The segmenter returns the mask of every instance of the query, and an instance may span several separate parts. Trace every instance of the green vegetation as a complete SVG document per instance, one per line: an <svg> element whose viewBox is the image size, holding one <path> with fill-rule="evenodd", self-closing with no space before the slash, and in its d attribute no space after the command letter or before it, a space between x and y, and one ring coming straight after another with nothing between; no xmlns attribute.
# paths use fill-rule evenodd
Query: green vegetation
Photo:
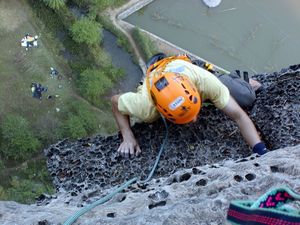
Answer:
<svg viewBox="0 0 300 225"><path fill-rule="evenodd" d="M55 10L59 10L61 8L65 6L65 0L43 0L46 5Z"/></svg>
<svg viewBox="0 0 300 225"><path fill-rule="evenodd" d="M4 120L2 127L2 132L1 134L2 138L2 142L0 150L0 153L6 158L17 160L24 159L36 152L41 145L38 139L34 136L32 131L27 120L20 116L7 116Z"/></svg>
<svg viewBox="0 0 300 225"><path fill-rule="evenodd" d="M112 82L122 75L122 71L112 68L110 56L100 47L100 33L97 29L97 43L86 41L80 45L72 39L70 29L77 19L65 5L50 5L46 6L43 0L26 0L22 1L6 1L0 4L0 12L5 18L0 25L1 35L0 48L9 54L0 54L0 75L1 79L0 86L0 200L13 200L25 203L29 203L42 193L53 193L53 189L41 150L63 138L77 138L89 135L94 135L99 133L106 134L113 132L116 128L111 118L110 107L100 109L93 106L94 102L89 102L78 94L81 94L79 83L80 74L87 70L101 70L105 76ZM38 48L31 48L26 51L18 42L27 33L34 35L39 35ZM43 94L42 100L32 98L30 87L31 82L37 82L48 88L47 92ZM56 67L63 79L50 78L50 67ZM104 98L106 92L102 91L102 95L98 99L97 105L108 105L108 98ZM47 95L59 95L59 97L51 100L46 99ZM1 13L8 9L12 9L16 14ZM102 27L95 21L90 22L98 28ZM67 52L69 59L63 57L62 52ZM58 33L64 34L59 41L57 38Z"/></svg>
<svg viewBox="0 0 300 225"><path fill-rule="evenodd" d="M90 111L87 104L81 104L77 101L75 101L68 104L68 111L69 113L66 119L66 122L64 126L64 134L66 137L77 138L95 134L95 132L98 128L97 123L99 122Z"/></svg>
<svg viewBox="0 0 300 225"><path fill-rule="evenodd" d="M132 32L132 35L139 48L141 49L141 52L143 57L146 61L151 58L154 54L158 53L158 51L155 46L152 40L147 36L139 29L138 28L134 28Z"/></svg>
<svg viewBox="0 0 300 225"><path fill-rule="evenodd" d="M69 137L74 138L74 139L77 138L83 137L87 135L86 131L84 128L84 123L80 118L80 117L74 115L70 115L67 120L65 124L65 130Z"/></svg>
<svg viewBox="0 0 300 225"><path fill-rule="evenodd" d="M83 96L91 102L96 105L99 105L99 100L102 95L108 90L112 87L112 81L108 78L103 70L89 69L88 69L83 72L80 75L79 81L80 85L80 91Z"/></svg>
<svg viewBox="0 0 300 225"><path fill-rule="evenodd" d="M100 14L98 16L97 14L96 20L100 23L101 23L103 27L113 33L117 38L117 42L120 47L124 48L127 52L132 53L133 51L128 39L127 38L121 31L116 28L108 18L109 17Z"/></svg>
<svg viewBox="0 0 300 225"><path fill-rule="evenodd" d="M13 200L25 203L30 203L42 193L54 193L43 156L42 149L64 138L79 138L101 133L108 134L116 130L115 124L112 120L109 99L107 92L118 79L124 75L124 71L113 67L110 57L101 46L102 37L100 32L103 27L114 33L118 38L118 44L131 52L129 43L125 35L116 29L108 19L99 13L110 7L116 7L128 1L124 0L32 0L0 2L0 13L4 18L4 22L0 24L0 47L5 54L0 55L0 164L0 200ZM26 50L17 43L26 33L39 36L38 43L40 47ZM48 92L43 94L42 100L32 98L30 87L31 82L37 82L48 88ZM78 18L69 10L68 5L73 3L88 10L88 15ZM49 67L56 67L63 79L56 79L49 76ZM151 49L151 43L143 36L147 54ZM60 97L50 100L46 99L47 95L57 95ZM3 13L6 9L12 9L16 14Z"/></svg>
<svg viewBox="0 0 300 225"><path fill-rule="evenodd" d="M44 193L53 194L54 190L53 186L51 185L51 181L47 170L45 166L44 167L45 162L39 158L33 159L27 162L24 162L17 167L13 168L4 169L0 175L0 199L5 200L14 200L23 203L33 203L36 197L37 197ZM4 179L9 176L12 179Z"/></svg>
<svg viewBox="0 0 300 225"><path fill-rule="evenodd" d="M101 39L101 35L100 37L101 32L99 32L101 27L102 26L98 23L87 18L83 18L78 20L70 27L71 34L74 40L79 43L84 43L90 45L94 45L98 43L100 43Z"/></svg>

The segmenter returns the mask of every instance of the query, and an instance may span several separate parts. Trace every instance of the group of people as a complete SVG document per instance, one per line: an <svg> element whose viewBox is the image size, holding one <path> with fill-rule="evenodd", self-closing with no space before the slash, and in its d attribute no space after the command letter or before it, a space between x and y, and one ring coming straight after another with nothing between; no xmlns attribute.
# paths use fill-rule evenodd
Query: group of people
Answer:
<svg viewBox="0 0 300 225"><path fill-rule="evenodd" d="M21 46L26 48L26 52L29 48L33 47L37 47L38 45L38 37L37 35L33 36L27 33L21 40ZM48 88L43 86L39 83L31 83L30 87L32 94L32 96L33 98L42 99L42 94L43 92L47 92ZM58 71L55 68L51 67L50 68L50 77L59 79L60 76ZM48 94L47 99L53 99L58 97L60 95L49 95Z"/></svg>
<svg viewBox="0 0 300 225"><path fill-rule="evenodd" d="M31 83L30 89L31 87L32 97L35 98L40 99L41 101L42 97L42 93L44 92L47 92L48 88L43 86L39 83Z"/></svg>
<svg viewBox="0 0 300 225"><path fill-rule="evenodd" d="M131 129L130 117L135 117L138 121L145 122L151 122L162 116L173 123L180 124L185 124L195 122L198 118L201 107L204 102L209 101L233 120L238 126L243 137L255 153L262 155L268 152L266 145L262 141L253 123L247 114L244 109L250 107L254 104L256 96L256 92L262 87L260 83L250 78L245 73L243 77L239 72L228 74L216 74L205 67L203 62L198 60L192 60L188 55L178 55L169 57L162 53L153 56L147 64L147 73L136 92L131 92L115 95L111 98L114 117L121 132L123 139L117 151L125 157L139 155L142 151Z"/></svg>
<svg viewBox="0 0 300 225"><path fill-rule="evenodd" d="M38 45L38 41L37 43L38 37L37 35L33 36L29 35L31 34L26 34L21 40L21 45L23 48L24 46L27 51L30 47L37 47Z"/></svg>
<svg viewBox="0 0 300 225"><path fill-rule="evenodd" d="M48 91L48 88L43 86L39 83L31 83L30 89L31 87L32 96L33 98L42 99L42 93ZM50 67L50 75L52 78L57 77L59 76L59 72L55 69L56 68ZM48 94L47 99L51 100L60 96L58 95L49 95Z"/></svg>

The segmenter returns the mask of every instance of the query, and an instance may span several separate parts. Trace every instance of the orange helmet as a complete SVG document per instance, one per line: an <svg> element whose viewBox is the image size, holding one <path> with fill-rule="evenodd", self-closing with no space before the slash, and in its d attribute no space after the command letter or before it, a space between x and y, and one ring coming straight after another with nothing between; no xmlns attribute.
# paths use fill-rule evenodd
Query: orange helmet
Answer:
<svg viewBox="0 0 300 225"><path fill-rule="evenodd" d="M196 88L187 76L177 73L171 72L162 73L160 76L153 76L152 80L150 90L151 97L156 107L161 114L167 119L174 123L179 124L183 124L191 122L195 118L199 112L201 107L201 101L200 96Z"/></svg>

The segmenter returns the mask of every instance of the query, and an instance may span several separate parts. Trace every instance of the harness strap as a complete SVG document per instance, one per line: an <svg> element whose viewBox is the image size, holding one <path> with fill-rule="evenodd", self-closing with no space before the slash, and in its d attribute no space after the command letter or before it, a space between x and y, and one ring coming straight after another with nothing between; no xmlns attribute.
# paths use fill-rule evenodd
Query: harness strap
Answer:
<svg viewBox="0 0 300 225"><path fill-rule="evenodd" d="M149 95L150 100L152 101L150 89L151 89L152 84L150 84L150 76L151 72L155 70L154 74L152 75L157 77L162 76L162 73L166 66L171 62L178 59L183 60L188 62L192 62L190 58L186 55L185 54L181 55L177 55L164 58L160 60L149 66L146 73L146 84Z"/></svg>
<svg viewBox="0 0 300 225"><path fill-rule="evenodd" d="M147 68L146 76L148 77L149 75L154 69L162 71L166 66L166 65L172 61L179 59L182 60L189 62L192 62L190 58L186 55L185 54L183 55L177 55L164 58L160 60L149 66L148 70Z"/></svg>

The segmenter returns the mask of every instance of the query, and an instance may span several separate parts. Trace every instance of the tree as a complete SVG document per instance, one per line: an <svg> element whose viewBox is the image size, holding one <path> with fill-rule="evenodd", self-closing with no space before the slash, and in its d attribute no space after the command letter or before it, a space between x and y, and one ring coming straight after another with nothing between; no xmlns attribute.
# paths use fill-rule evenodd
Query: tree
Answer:
<svg viewBox="0 0 300 225"><path fill-rule="evenodd" d="M38 150L41 145L38 139L34 137L33 132L32 132L28 122L26 119L20 116L11 115L7 116L3 123L2 128L2 143L0 151L3 155L3 157L17 160L19 159L23 159L27 157Z"/></svg>
<svg viewBox="0 0 300 225"><path fill-rule="evenodd" d="M98 23L87 18L83 18L78 20L72 25L70 29L73 40L79 43L85 43L89 45L97 44L98 43L102 40L101 31L102 26Z"/></svg>
<svg viewBox="0 0 300 225"><path fill-rule="evenodd" d="M93 104L98 105L99 101L101 97L106 91L112 87L112 82L106 75L104 70L88 69L86 70L80 74L79 81L79 89L82 95Z"/></svg>
<svg viewBox="0 0 300 225"><path fill-rule="evenodd" d="M49 7L55 10L59 10L61 8L65 6L65 0L43 0L44 3Z"/></svg>

